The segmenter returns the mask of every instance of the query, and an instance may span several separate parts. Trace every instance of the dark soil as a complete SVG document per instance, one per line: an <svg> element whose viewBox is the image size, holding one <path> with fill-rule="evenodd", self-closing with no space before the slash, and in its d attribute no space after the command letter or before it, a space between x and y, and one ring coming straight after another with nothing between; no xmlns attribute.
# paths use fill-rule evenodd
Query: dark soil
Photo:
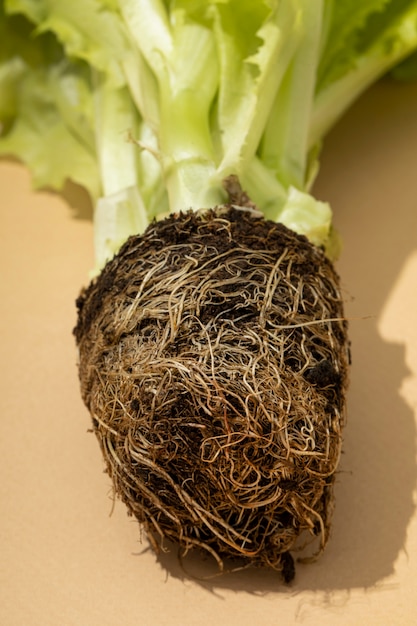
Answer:
<svg viewBox="0 0 417 626"><path fill-rule="evenodd" d="M282 225L267 221L254 211L227 206L203 213L186 212L150 225L143 235L130 238L111 262L77 299L78 322L74 332L80 351L79 369L83 399L89 409L115 491L140 522L156 549L165 537L179 544L185 551L195 547L209 552L222 567L223 559L236 558L246 564L274 567L288 583L295 573L293 555L302 536L318 537L318 552L324 547L328 537L333 498L332 488L340 454L347 382L348 342L337 273L322 251Z"/></svg>

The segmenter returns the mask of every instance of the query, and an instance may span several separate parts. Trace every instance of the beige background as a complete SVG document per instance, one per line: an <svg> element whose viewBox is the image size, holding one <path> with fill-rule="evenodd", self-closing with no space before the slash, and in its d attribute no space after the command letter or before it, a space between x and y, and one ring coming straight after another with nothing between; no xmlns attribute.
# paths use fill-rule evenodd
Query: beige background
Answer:
<svg viewBox="0 0 417 626"><path fill-rule="evenodd" d="M314 565L299 567L295 583L289 588L282 587L271 572L247 572L207 582L187 579L173 554L158 562L121 504L117 502L112 513L111 490L93 434L88 434L89 418L79 396L74 343L70 334L75 321L74 301L92 264L92 229L89 206L83 193L69 186L64 197L44 192L32 192L27 171L17 163L0 162L1 231L0 336L0 624L7 626L103 626L292 625L416 624L417 536L416 494L417 338L417 86L381 83L365 95L341 122L327 140L315 193L333 204L336 223L346 243L338 266L346 292L354 359L344 453L337 488L337 504L332 538L324 556ZM209 571L209 565L190 562L186 567L202 575Z"/></svg>

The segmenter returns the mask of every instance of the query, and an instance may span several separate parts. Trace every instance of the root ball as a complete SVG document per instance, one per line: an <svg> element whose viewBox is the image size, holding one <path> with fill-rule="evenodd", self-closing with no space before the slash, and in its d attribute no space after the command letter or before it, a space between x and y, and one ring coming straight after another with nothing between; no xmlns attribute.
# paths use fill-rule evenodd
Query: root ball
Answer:
<svg viewBox="0 0 417 626"><path fill-rule="evenodd" d="M155 547L168 538L186 551L195 547L206 549L221 564L225 558L277 569L288 582L294 575L293 553L304 536L315 538L321 551L328 539L333 497L333 484L341 450L348 363L348 341L338 277L322 251L283 226L263 219L254 211L225 206L206 212L188 212L151 224L143 235L131 237L78 299L78 323L74 331L79 349L79 372L83 399L91 414L93 424L115 491L145 530Z"/></svg>

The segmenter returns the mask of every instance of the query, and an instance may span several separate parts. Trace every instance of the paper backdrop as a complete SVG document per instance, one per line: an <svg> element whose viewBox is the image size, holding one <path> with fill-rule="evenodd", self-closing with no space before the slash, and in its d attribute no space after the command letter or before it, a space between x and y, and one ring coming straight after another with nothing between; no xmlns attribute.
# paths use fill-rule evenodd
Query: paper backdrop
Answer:
<svg viewBox="0 0 417 626"><path fill-rule="evenodd" d="M84 192L69 185L63 196L31 190L29 174L21 164L5 161L0 162L1 269L0 288L1 373L0 380L0 624L7 626L210 626L217 623L232 626L330 625L391 624L404 626L417 624L416 582L417 578L416 452L417 382L417 85L400 85L385 81L375 86L353 108L327 139L315 191L319 198L331 202L345 247L337 267L343 282L351 331L353 362L344 452L337 482L337 500L331 539L323 557L314 565L300 566L294 584L284 588L272 572L252 571L204 581L187 577L173 553L157 560L120 502L113 504L111 489L94 436L88 432L89 418L79 396L74 342L71 334L75 319L74 301L93 264L91 210ZM212 571L209 564L192 561L186 566L201 577Z"/></svg>

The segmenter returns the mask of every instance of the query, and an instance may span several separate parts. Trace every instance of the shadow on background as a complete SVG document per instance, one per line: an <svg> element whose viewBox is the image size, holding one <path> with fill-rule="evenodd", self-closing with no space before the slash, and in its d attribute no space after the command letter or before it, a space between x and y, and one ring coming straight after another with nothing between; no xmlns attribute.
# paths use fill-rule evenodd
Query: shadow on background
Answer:
<svg viewBox="0 0 417 626"><path fill-rule="evenodd" d="M331 555L327 559L329 571L326 577L314 576L318 587L328 584L334 588L371 587L393 574L396 561L405 548L407 529L415 510L413 497L417 481L416 450L416 416L399 393L404 380L417 372L409 372L405 362L406 345L385 342L377 328L408 258L417 248L417 180L416 173L417 151L417 85L405 85L386 80L377 85L365 95L329 137L323 157L321 176L314 191L320 197L330 201L335 211L335 220L344 240L345 248L338 266L342 281L353 298L346 306L347 316L353 318L350 324L353 356L352 378L342 471L351 472L340 476Z"/></svg>
<svg viewBox="0 0 417 626"><path fill-rule="evenodd" d="M344 250L337 266L346 292L346 314L350 319L353 361L344 452L335 492L337 498L332 537L323 556L313 565L299 566L295 583L288 588L282 585L275 572L249 570L204 580L216 572L214 564L191 554L181 566L174 552L159 557L160 564L172 576L181 578L191 577L213 593L228 589L258 594L281 591L293 595L305 590L323 592L322 598L331 604L331 597L356 588L370 588L381 585L394 571L396 560L405 549L407 528L415 510L413 494L417 481L416 452L416 417L399 392L404 379L411 374L405 363L405 346L386 342L378 332L378 321L409 255L417 249L417 114L417 86L396 84L388 80L380 83L363 96L328 137L322 157L321 172L314 189L316 196L331 203L335 213L335 223L344 240Z"/></svg>
<svg viewBox="0 0 417 626"><path fill-rule="evenodd" d="M88 192L82 187L70 181L67 181L61 194L67 204L70 208L72 217L75 219L84 220L93 220L93 206Z"/></svg>
<svg viewBox="0 0 417 626"><path fill-rule="evenodd" d="M89 193L81 186L67 179L61 192L57 192L56 190L48 188L49 187L39 189L39 191L48 192L53 195L57 195L63 198L70 211L71 216L73 219L93 221L93 205ZM7 156L2 155L0 158L0 162L4 162L15 163L24 166L24 163L13 155ZM30 177L31 185L32 183L32 178Z"/></svg>

